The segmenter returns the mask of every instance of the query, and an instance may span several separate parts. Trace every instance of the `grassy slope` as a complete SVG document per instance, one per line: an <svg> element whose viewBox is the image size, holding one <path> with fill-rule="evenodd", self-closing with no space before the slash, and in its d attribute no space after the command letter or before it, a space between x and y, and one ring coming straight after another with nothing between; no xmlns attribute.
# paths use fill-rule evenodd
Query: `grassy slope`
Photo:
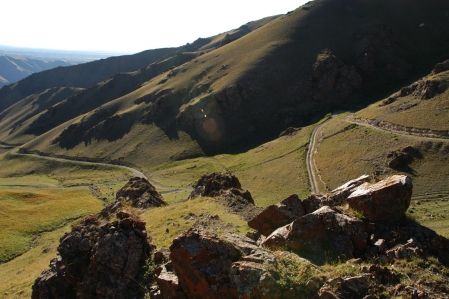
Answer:
<svg viewBox="0 0 449 299"><path fill-rule="evenodd" d="M62 223L92 213L98 212L102 206L101 202L93 196L87 188L81 189L44 189L38 190L34 189L8 190L0 190L0 208L2 216L0 219L0 224L3 228L0 233L0 261L4 262L13 258L27 251L30 247L33 237L37 234L46 231L50 231Z"/></svg>
<svg viewBox="0 0 449 299"><path fill-rule="evenodd" d="M0 296L3 298L13 299L24 298L31 298L31 287L37 277L46 269L48 269L50 260L55 257L57 247L59 244L59 240L64 233L70 230L71 223L52 231L41 233L40 236L33 241L33 246L28 251L9 262L0 264L0 277L2 277L2 284L0 284Z"/></svg>
<svg viewBox="0 0 449 299"><path fill-rule="evenodd" d="M416 147L421 153L423 158L414 160L410 165L410 169L403 173L412 177L414 185L414 197L418 198L430 194L449 194L449 187L444 182L449 179L449 172L447 151L449 147L449 142L445 141L438 142L424 141L412 137L398 136L392 133L387 133L364 127L353 125L342 120L344 115L331 120L322 127L322 137L317 144L318 153L314 156L321 175L329 189L334 189L345 182L362 174L373 174L383 177L401 172L387 167L388 160L387 155L393 151L399 151L408 146Z"/></svg>
<svg viewBox="0 0 449 299"><path fill-rule="evenodd" d="M397 99L392 103L384 106L379 106L379 103L372 104L367 108L356 113L355 117L380 120L403 126L436 130L449 130L449 123L448 119L449 111L449 70L438 74L425 77L423 80L438 82L440 90L444 90L430 99L422 100L418 97L411 94L400 98L396 93L390 96Z"/></svg>
<svg viewBox="0 0 449 299"><path fill-rule="evenodd" d="M289 195L295 193L302 197L307 196L310 192L305 165L305 152L313 126L308 126L293 135L281 137L244 153L232 155L219 155L212 157L203 157L167 163L154 168L150 170L151 177L157 184L178 187L184 187L192 185L203 174L218 171L229 171L237 176L242 184L242 188L250 190L257 206L266 206L280 201ZM188 198L177 195L178 200Z"/></svg>

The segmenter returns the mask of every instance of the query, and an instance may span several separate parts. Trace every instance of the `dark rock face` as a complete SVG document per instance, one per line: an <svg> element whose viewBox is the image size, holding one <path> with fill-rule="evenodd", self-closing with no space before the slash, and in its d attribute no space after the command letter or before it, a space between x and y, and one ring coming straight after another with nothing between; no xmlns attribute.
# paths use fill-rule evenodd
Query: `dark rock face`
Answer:
<svg viewBox="0 0 449 299"><path fill-rule="evenodd" d="M248 222L248 226L258 231L265 236L269 236L274 230L291 222L304 215L305 211L304 207L301 201L296 194L293 194L288 197L278 204L272 205L268 207L262 212L250 221Z"/></svg>
<svg viewBox="0 0 449 299"><path fill-rule="evenodd" d="M32 298L77 298L81 295L85 298L124 298L131 294L139 293L139 287L135 282L145 260L148 256L152 248L148 241L144 222L131 217L127 212L116 216L121 220L108 223L100 226L96 216L90 216L77 225L72 226L72 232L64 234L58 249L58 256L51 261L50 269L43 272L36 280L33 286Z"/></svg>
<svg viewBox="0 0 449 299"><path fill-rule="evenodd" d="M248 202L254 204L254 201L249 191L242 190L241 185L237 177L231 174L227 173L216 173L207 174L202 176L194 187L194 189L189 197L189 199L195 198L201 196L206 196L215 197L223 195L234 195L242 198Z"/></svg>
<svg viewBox="0 0 449 299"><path fill-rule="evenodd" d="M366 247L367 237L365 230L365 225L361 220L337 212L326 206L314 212L299 218L288 225L282 227L273 232L262 244L271 249L284 248L296 252L301 256L306 257L318 262L322 262L327 258L323 255L328 252L328 258L339 257L348 258L352 258L357 250L362 250Z"/></svg>
<svg viewBox="0 0 449 299"><path fill-rule="evenodd" d="M168 204L163 200L161 195L156 191L155 187L150 184L145 178L135 177L130 179L128 183L117 192L116 197L117 200L121 200L132 201L132 207L144 208L164 206Z"/></svg>
<svg viewBox="0 0 449 299"><path fill-rule="evenodd" d="M404 216L406 211L409 207L412 193L412 181L410 177L400 175L396 175L374 184L365 183L357 188L347 199L350 208L360 212L369 220L375 222L383 222L388 223L400 221Z"/></svg>

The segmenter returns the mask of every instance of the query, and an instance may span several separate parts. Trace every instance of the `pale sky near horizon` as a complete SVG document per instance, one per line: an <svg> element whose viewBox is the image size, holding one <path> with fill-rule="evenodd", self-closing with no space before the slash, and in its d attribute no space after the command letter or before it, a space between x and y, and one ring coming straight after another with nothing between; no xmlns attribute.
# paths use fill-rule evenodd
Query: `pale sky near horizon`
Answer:
<svg viewBox="0 0 449 299"><path fill-rule="evenodd" d="M284 14L308 2L304 0L282 0L274 1L260 0L256 1L234 0L223 1L201 0L131 0L125 1L109 0L0 0L0 45L20 47L71 50L86 50L134 53L149 49L180 46L193 41L200 37L207 37L239 27L247 22L278 14Z"/></svg>

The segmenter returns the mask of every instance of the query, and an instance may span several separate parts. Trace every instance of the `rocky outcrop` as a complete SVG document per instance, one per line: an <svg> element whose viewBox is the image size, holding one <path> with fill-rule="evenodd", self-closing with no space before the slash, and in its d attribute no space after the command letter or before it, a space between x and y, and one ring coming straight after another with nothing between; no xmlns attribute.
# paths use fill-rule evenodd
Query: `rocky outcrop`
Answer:
<svg viewBox="0 0 449 299"><path fill-rule="evenodd" d="M58 256L51 261L49 270L44 271L36 280L33 286L32 299L47 298L90 298L124 298L140 292L140 287L136 282L145 260L153 248L148 241L144 222L124 211L117 214L118 220L104 224L100 223L97 217L93 215L86 218L78 224L72 226L72 231L64 235L58 248Z"/></svg>
<svg viewBox="0 0 449 299"><path fill-rule="evenodd" d="M269 236L274 230L291 222L304 215L305 211L304 207L301 201L297 195L293 194L288 197L278 204L272 205L268 207L258 215L254 218L248 222L248 226L258 231L265 236Z"/></svg>
<svg viewBox="0 0 449 299"><path fill-rule="evenodd" d="M207 174L203 175L198 181L189 197L190 200L197 197L204 196L217 197L225 194L232 197L233 195L242 198L249 203L254 204L254 201L249 191L241 189L241 185L237 177L231 174L227 173L223 173L213 172L215 173Z"/></svg>
<svg viewBox="0 0 449 299"><path fill-rule="evenodd" d="M314 212L299 218L291 223L276 230L261 244L273 250L280 249L292 250L302 256L318 262L322 262L327 258L335 258L339 257L346 258L352 258L358 249L360 251L366 247L367 237L365 230L365 224L359 219L337 212L326 206Z"/></svg>
<svg viewBox="0 0 449 299"><path fill-rule="evenodd" d="M128 206L142 209L146 209L154 207L158 207L167 205L162 196L151 184L147 179L139 177L134 177L129 180L129 182L116 193L116 201L110 204L106 207L100 212L100 216L103 217L108 218L120 209Z"/></svg>
<svg viewBox="0 0 449 299"><path fill-rule="evenodd" d="M386 223L397 222L403 218L410 204L412 192L412 181L410 177L400 175L396 175L374 184L365 183L357 188L347 199L349 206L348 208L361 212L369 221Z"/></svg>
<svg viewBox="0 0 449 299"><path fill-rule="evenodd" d="M146 178L135 177L130 179L128 183L117 192L116 196L116 200L122 200L131 201L133 207L142 208L156 207L168 205L163 199L161 195L157 192L155 188Z"/></svg>

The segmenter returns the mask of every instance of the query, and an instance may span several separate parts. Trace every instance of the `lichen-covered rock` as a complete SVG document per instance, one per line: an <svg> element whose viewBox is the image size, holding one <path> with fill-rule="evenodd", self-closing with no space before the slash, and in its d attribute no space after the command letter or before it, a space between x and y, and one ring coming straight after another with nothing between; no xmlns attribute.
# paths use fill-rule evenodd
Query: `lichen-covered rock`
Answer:
<svg viewBox="0 0 449 299"><path fill-rule="evenodd" d="M312 213L299 218L291 223L276 230L261 244L271 249L277 249L284 248L288 250L292 250L302 256L317 262L323 262L327 258L333 258L337 257L344 258L352 258L355 252L363 250L366 246L367 236L364 223L360 220L356 218L336 212L327 206L325 206Z"/></svg>
<svg viewBox="0 0 449 299"><path fill-rule="evenodd" d="M233 264L230 273L230 277L238 292L239 296L238 298L252 298L256 299L271 298L279 298L279 289L277 285L278 274L265 265L248 261L241 261Z"/></svg>
<svg viewBox="0 0 449 299"><path fill-rule="evenodd" d="M305 214L305 210L303 205L297 194L291 195L280 203L268 207L254 218L248 222L248 226L260 232L263 236L268 236L275 230L280 227L292 222Z"/></svg>
<svg viewBox="0 0 449 299"><path fill-rule="evenodd" d="M412 181L410 177L402 175L395 175L374 184L365 183L359 186L348 198L349 208L353 209L360 212L369 220L375 222L383 222L387 223L396 222L403 218L410 204L412 192Z"/></svg>
<svg viewBox="0 0 449 299"><path fill-rule="evenodd" d="M80 293L87 298L93 297L102 298L125 298L129 294L138 293L140 287L135 283L144 262L153 248L148 241L144 222L134 218L126 212L117 215L120 220L101 225L95 215L86 218L77 225L72 226L72 231L64 235L58 248L58 255L56 259L52 260L50 269L43 272L33 285L32 298L76 298Z"/></svg>

